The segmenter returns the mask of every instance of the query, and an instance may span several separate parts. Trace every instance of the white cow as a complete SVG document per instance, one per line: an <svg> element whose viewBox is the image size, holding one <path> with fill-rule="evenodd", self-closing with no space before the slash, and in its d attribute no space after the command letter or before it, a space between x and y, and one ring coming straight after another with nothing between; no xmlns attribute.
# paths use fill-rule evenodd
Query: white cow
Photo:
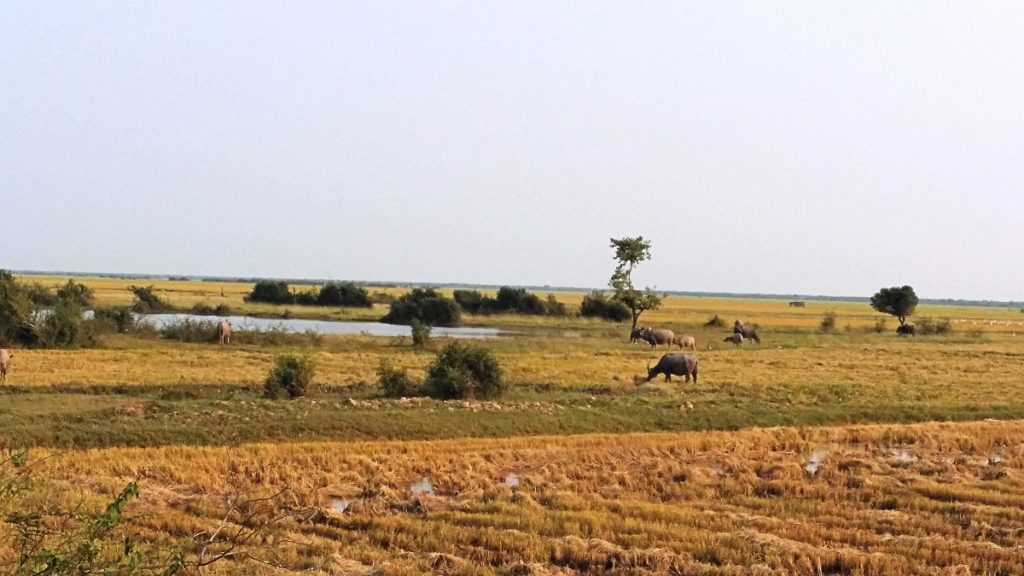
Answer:
<svg viewBox="0 0 1024 576"><path fill-rule="evenodd" d="M0 384L6 384L7 380L7 376L14 354L6 349L0 349Z"/></svg>

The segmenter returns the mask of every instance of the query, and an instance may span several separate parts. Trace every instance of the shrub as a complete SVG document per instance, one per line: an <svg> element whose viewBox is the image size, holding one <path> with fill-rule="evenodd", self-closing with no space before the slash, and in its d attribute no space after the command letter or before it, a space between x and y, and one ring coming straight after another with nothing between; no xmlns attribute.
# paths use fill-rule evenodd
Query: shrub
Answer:
<svg viewBox="0 0 1024 576"><path fill-rule="evenodd" d="M929 317L920 317L915 326L917 335L938 335L950 333L953 329L949 319L944 319L936 321Z"/></svg>
<svg viewBox="0 0 1024 576"><path fill-rule="evenodd" d="M453 293L453 298L465 312L472 314L485 314L490 312L490 309L495 299L483 295L477 290L455 290Z"/></svg>
<svg viewBox="0 0 1024 576"><path fill-rule="evenodd" d="M385 304L389 305L393 303L396 299L396 297L388 293L382 292L374 292L370 297L372 304Z"/></svg>
<svg viewBox="0 0 1024 576"><path fill-rule="evenodd" d="M385 396L393 398L410 397L416 395L418 386L407 374L404 369L395 369L387 359L382 359L378 365L376 372L379 384L381 387Z"/></svg>
<svg viewBox="0 0 1024 576"><path fill-rule="evenodd" d="M427 371L427 378L424 384L424 392L431 397L442 399L467 398L487 398L499 396L505 389L500 366L496 358L487 349L462 345L456 341L443 348Z"/></svg>
<svg viewBox="0 0 1024 576"><path fill-rule="evenodd" d="M819 331L825 333L831 332L835 330L836 322L836 315L834 311L826 311L823 315L819 324Z"/></svg>
<svg viewBox="0 0 1024 576"><path fill-rule="evenodd" d="M197 303L191 308L191 313L195 315L210 316L228 316L232 314L231 308L226 304L219 304L215 306L205 303Z"/></svg>
<svg viewBox="0 0 1024 576"><path fill-rule="evenodd" d="M37 344L39 339L38 331L33 321L33 304L25 288L19 284L11 273L5 270L0 270L0 346L16 343L28 346Z"/></svg>
<svg viewBox="0 0 1024 576"><path fill-rule="evenodd" d="M417 319L413 319L410 324L413 343L414 347L419 348L424 348L429 343L432 327L428 324L423 323Z"/></svg>
<svg viewBox="0 0 1024 576"><path fill-rule="evenodd" d="M410 324L413 318L433 326L458 326L461 322L461 308L454 300L444 297L431 288L416 288L399 298L392 304L388 314L381 319L382 322L394 324Z"/></svg>
<svg viewBox="0 0 1024 576"><path fill-rule="evenodd" d="M93 315L93 321L102 329L122 333L126 333L132 330L136 325L136 320L130 309L126 307L95 308Z"/></svg>
<svg viewBox="0 0 1024 576"><path fill-rule="evenodd" d="M259 302L275 304L290 304L295 303L294 297L289 288L288 283L281 281L276 281L263 280L256 282L252 291L245 297L245 301L250 302Z"/></svg>
<svg viewBox="0 0 1024 576"><path fill-rule="evenodd" d="M83 307L89 307L93 305L94 301L94 295L91 289L83 284L74 282L73 280L69 280L66 284L57 290L56 295L57 299L62 299L74 302Z"/></svg>
<svg viewBox="0 0 1024 576"><path fill-rule="evenodd" d="M312 381L315 370L314 363L311 358L285 354L278 356L264 384L264 395L269 398L280 398L286 395L291 398L297 398L305 395Z"/></svg>
<svg viewBox="0 0 1024 576"><path fill-rule="evenodd" d="M598 318L613 321L620 322L631 318L631 312L624 304L610 300L606 295L599 291L594 291L590 294L585 296L581 304L580 313L583 317Z"/></svg>
<svg viewBox="0 0 1024 576"><path fill-rule="evenodd" d="M165 302L157 295L153 286L142 287L132 286L129 288L135 296L135 300L132 306L132 311L145 314L154 313L165 313L171 311L171 306Z"/></svg>
<svg viewBox="0 0 1024 576"><path fill-rule="evenodd" d="M41 339L44 346L56 348L68 348L92 344L96 341L90 326L83 321L82 308L78 302L59 298L53 308L42 319Z"/></svg>
<svg viewBox="0 0 1024 576"><path fill-rule="evenodd" d="M33 283L23 286L25 293L31 302L36 306L42 306L49 307L55 305L57 297L51 289L39 283Z"/></svg>
<svg viewBox="0 0 1024 576"><path fill-rule="evenodd" d="M705 327L724 328L726 325L725 321L720 316L716 314L710 318L704 324Z"/></svg>
<svg viewBox="0 0 1024 576"><path fill-rule="evenodd" d="M546 302L547 314L550 316L559 316L563 317L569 315L567 306L563 303L558 301L553 294L548 293Z"/></svg>
<svg viewBox="0 0 1024 576"><path fill-rule="evenodd" d="M321 288L317 298L317 304L323 306L370 307L373 306L368 293L365 288L352 282L329 282Z"/></svg>
<svg viewBox="0 0 1024 576"><path fill-rule="evenodd" d="M886 332L886 325L887 323L885 318L881 318L876 321L872 328L872 332L873 331L880 334Z"/></svg>
<svg viewBox="0 0 1024 576"><path fill-rule="evenodd" d="M192 343L201 343L210 342L215 339L219 322L212 320L198 320L190 318L182 318L167 323L158 329L158 333L162 338Z"/></svg>

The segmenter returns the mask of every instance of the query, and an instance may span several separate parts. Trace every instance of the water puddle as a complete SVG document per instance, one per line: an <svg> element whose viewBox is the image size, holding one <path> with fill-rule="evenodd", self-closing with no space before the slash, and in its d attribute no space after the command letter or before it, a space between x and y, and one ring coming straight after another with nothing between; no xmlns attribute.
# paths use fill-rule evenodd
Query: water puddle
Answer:
<svg viewBox="0 0 1024 576"><path fill-rule="evenodd" d="M430 495L434 495L434 487L429 477L424 476L421 480L410 485L410 492L414 495L426 494Z"/></svg>

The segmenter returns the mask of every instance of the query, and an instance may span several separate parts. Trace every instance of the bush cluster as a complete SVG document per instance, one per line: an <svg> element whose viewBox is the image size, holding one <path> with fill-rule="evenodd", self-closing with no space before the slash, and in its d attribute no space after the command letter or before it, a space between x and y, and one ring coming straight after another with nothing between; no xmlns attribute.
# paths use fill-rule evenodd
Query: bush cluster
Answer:
<svg viewBox="0 0 1024 576"><path fill-rule="evenodd" d="M819 326L819 331L823 333L829 333L834 331L836 326L836 315L834 311L826 311L822 316Z"/></svg>
<svg viewBox="0 0 1024 576"><path fill-rule="evenodd" d="M258 281L251 292L244 299L248 302L258 302L276 304L292 304L314 306L372 307L371 297L364 287L353 282L330 282L321 287L299 292L293 291L285 281Z"/></svg>
<svg viewBox="0 0 1024 576"><path fill-rule="evenodd" d="M419 385L411 378L410 378L404 369L395 369L387 359L382 359L379 364L376 370L378 381L382 389L385 396L392 398L410 397L415 396L419 393Z"/></svg>
<svg viewBox="0 0 1024 576"><path fill-rule="evenodd" d="M419 348L425 348L429 342L432 327L428 324L422 322L417 319L413 319L410 324L412 338L414 347Z"/></svg>
<svg viewBox="0 0 1024 576"><path fill-rule="evenodd" d="M461 324L461 309L458 303L451 299L443 296L431 288L416 288L401 296L392 304L388 313L380 320L385 323L396 324L410 324L414 319L432 326L457 326Z"/></svg>
<svg viewBox="0 0 1024 576"><path fill-rule="evenodd" d="M485 314L514 313L528 315L557 316L568 316L568 308L551 294L544 300L522 288L515 288L504 286L498 290L496 297L485 296L476 290L455 290L453 295L455 300L464 311L473 314Z"/></svg>
<svg viewBox="0 0 1024 576"><path fill-rule="evenodd" d="M131 309L135 312L144 314L165 313L172 311L172 307L168 303L164 301L156 294L154 286L151 285L146 287L131 286L130 289L134 295L135 299Z"/></svg>
<svg viewBox="0 0 1024 576"><path fill-rule="evenodd" d="M599 291L594 291L590 294L585 296L581 304L580 313L583 317L598 318L619 322L627 320L632 317L630 310L622 303L611 300L603 293Z"/></svg>
<svg viewBox="0 0 1024 576"><path fill-rule="evenodd" d="M722 328L726 327L726 321L716 314L710 318L704 324L705 327Z"/></svg>
<svg viewBox="0 0 1024 576"><path fill-rule="evenodd" d="M191 313L195 315L208 316L230 316L232 312L231 308L226 304L221 303L215 306L205 303L197 303L191 308Z"/></svg>
<svg viewBox="0 0 1024 576"><path fill-rule="evenodd" d="M919 335L940 335L952 332L952 325L949 319L935 320L929 317L920 317L915 324L916 333Z"/></svg>
<svg viewBox="0 0 1024 576"><path fill-rule="evenodd" d="M497 360L487 349L462 345L456 341L445 347L437 356L427 371L427 376L422 389L429 396L440 399L475 398L491 398L500 395L505 389L501 368Z"/></svg>
<svg viewBox="0 0 1024 576"><path fill-rule="evenodd" d="M311 385L315 370L315 365L311 358L285 354L278 356L275 360L275 364L264 383L264 395L268 398L281 398L285 396L293 398L304 396Z"/></svg>

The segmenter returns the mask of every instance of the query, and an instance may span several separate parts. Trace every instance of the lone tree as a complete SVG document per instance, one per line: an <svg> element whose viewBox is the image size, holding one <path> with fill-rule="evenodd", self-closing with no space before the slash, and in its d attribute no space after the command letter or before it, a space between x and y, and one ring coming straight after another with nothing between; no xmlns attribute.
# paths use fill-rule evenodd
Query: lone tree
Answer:
<svg viewBox="0 0 1024 576"><path fill-rule="evenodd" d="M642 291L636 289L633 284L631 276L633 270L638 263L650 259L650 241L644 240L642 235L634 238L628 237L620 239L610 238L611 246L615 251L616 268L609 281L609 285L614 291L611 301L620 303L630 310L632 318L632 329L636 328L641 314L648 310L655 310L661 306L664 295L659 295L650 288L646 288Z"/></svg>
<svg viewBox="0 0 1024 576"><path fill-rule="evenodd" d="M871 297L870 304L874 310L895 316L899 321L901 326L905 324L908 316L912 315L918 303L918 298L911 286L883 288Z"/></svg>

